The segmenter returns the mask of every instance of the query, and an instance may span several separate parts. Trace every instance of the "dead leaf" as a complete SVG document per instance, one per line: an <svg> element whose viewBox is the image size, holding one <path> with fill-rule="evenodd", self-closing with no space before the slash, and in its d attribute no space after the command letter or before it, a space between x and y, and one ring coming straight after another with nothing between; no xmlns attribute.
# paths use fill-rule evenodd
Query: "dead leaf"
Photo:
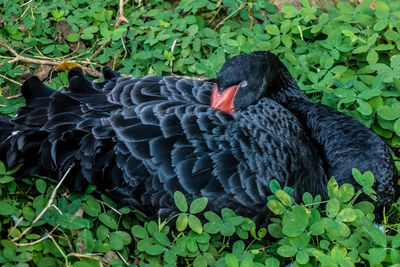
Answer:
<svg viewBox="0 0 400 267"><path fill-rule="evenodd" d="M74 32L72 28L65 20L61 20L56 23L56 30L53 37L53 40L58 43L63 43L65 40L66 36Z"/></svg>
<svg viewBox="0 0 400 267"><path fill-rule="evenodd" d="M74 214L74 216L81 217L83 217L84 212L82 208L79 208ZM76 236L80 234L82 231L82 229L73 229L72 228L71 233ZM84 245L86 246L86 244L81 244ZM79 248L79 243L78 246Z"/></svg>
<svg viewBox="0 0 400 267"><path fill-rule="evenodd" d="M88 68L85 68L85 72L89 75L93 77L98 78L102 77L103 75L102 73L96 70Z"/></svg>
<svg viewBox="0 0 400 267"><path fill-rule="evenodd" d="M81 217L83 217L84 212L82 208L79 208L74 214L74 216Z"/></svg>
<svg viewBox="0 0 400 267"><path fill-rule="evenodd" d="M106 64L106 66L110 67L112 70L114 66L114 58L111 58Z"/></svg>
<svg viewBox="0 0 400 267"><path fill-rule="evenodd" d="M29 29L24 28L24 25L22 24L20 24L18 28L18 30L24 33L28 33L29 31Z"/></svg>
<svg viewBox="0 0 400 267"><path fill-rule="evenodd" d="M41 81L45 80L48 76L49 78L50 73L53 68L52 66L48 65L39 65L39 67L34 70L34 75L38 77Z"/></svg>
<svg viewBox="0 0 400 267"><path fill-rule="evenodd" d="M65 62L62 62L57 66L55 70L57 71L61 71L70 70L75 67L78 67L82 69L83 71L84 69L85 68L81 65L73 62L63 61Z"/></svg>
<svg viewBox="0 0 400 267"><path fill-rule="evenodd" d="M6 85L2 87L2 89L1 96L2 96L6 97L10 95L11 88L7 83Z"/></svg>
<svg viewBox="0 0 400 267"><path fill-rule="evenodd" d="M373 0L372 4L368 6L370 7L369 8L374 10L375 9L374 2L375 4L375 0ZM362 3L363 1L364 0L359 0L359 3Z"/></svg>
<svg viewBox="0 0 400 267"><path fill-rule="evenodd" d="M72 27L64 20L62 20L57 22L56 27L56 32L54 33L53 40L58 43L62 43L66 41L72 51L75 51L79 49L86 49L85 45L81 41L75 42L67 42L66 40L66 36L75 32L73 31Z"/></svg>
<svg viewBox="0 0 400 267"><path fill-rule="evenodd" d="M79 253L85 253L87 249L87 240L85 239L79 239L77 243L77 246Z"/></svg>
<svg viewBox="0 0 400 267"><path fill-rule="evenodd" d="M119 259L118 255L113 251L111 250L109 251L103 256L103 260L106 262L108 262L113 259Z"/></svg>

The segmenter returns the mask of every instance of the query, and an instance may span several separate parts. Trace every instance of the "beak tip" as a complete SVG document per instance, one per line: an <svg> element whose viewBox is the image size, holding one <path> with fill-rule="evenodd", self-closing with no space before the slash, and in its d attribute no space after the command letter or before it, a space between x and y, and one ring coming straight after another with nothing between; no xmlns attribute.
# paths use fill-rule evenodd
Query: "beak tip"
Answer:
<svg viewBox="0 0 400 267"><path fill-rule="evenodd" d="M235 85L227 88L220 93L218 89L219 89L217 84L215 84L212 89L211 100L211 104L210 102L211 107L224 111L231 114L234 112L234 103L235 97L240 86L241 85Z"/></svg>

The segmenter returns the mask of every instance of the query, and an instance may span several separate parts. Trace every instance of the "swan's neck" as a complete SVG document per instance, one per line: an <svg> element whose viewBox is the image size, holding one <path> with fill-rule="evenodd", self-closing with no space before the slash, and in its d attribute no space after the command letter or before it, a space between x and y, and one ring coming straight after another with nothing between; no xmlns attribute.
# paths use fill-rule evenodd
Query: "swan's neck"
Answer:
<svg viewBox="0 0 400 267"><path fill-rule="evenodd" d="M309 101L308 99L298 86L295 80L292 76L289 71L283 63L279 61L279 62L275 63L281 65L275 69L278 71L275 75L276 79L270 84L270 88L267 89L267 94L266 96L274 100L284 106L289 102L292 102L297 100Z"/></svg>

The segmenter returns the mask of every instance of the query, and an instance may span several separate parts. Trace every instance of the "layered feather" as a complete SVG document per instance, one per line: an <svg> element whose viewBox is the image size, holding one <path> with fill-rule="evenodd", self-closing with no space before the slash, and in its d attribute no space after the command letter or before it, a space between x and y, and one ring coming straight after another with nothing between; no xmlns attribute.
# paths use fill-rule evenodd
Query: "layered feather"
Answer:
<svg viewBox="0 0 400 267"><path fill-rule="evenodd" d="M245 110L236 112L232 115L210 108L210 94L213 83L168 77L125 78L114 75L101 84L90 83L79 70L73 70L70 76L70 86L66 92L50 91L43 86L44 93L33 95L26 93L28 107L22 108L14 122L21 131L2 142L1 149L10 167L20 162L25 162L22 172L35 165L34 171L44 175L58 175L67 169L72 162L77 162L74 177L70 177L69 186L75 190L83 190L87 184L95 184L99 190L113 196L121 202L143 210L153 215L168 216L173 210L173 192L181 190L190 200L200 196L208 196L210 208L216 211L224 207L229 207L260 222L264 222L269 215L265 204L270 193L268 187L271 180L276 179L283 185L295 187L297 197L305 191L320 193L320 188L313 187L311 180L326 179L321 161L296 117L274 101L265 98ZM42 86L35 82L35 87L26 82L25 92L31 92Z"/></svg>
<svg viewBox="0 0 400 267"><path fill-rule="evenodd" d="M352 118L322 105L311 103L300 90L286 68L274 54L258 52L239 56L228 61L217 76L217 84L222 90L234 85L239 87L234 105L238 108L231 114L210 107L210 96L214 83L173 77L155 77L133 78L122 77L108 68L104 69L104 82L94 83L86 79L81 70L72 68L69 75L70 84L67 91L59 92L46 87L36 78L29 79L21 89L28 105L19 110L16 119L11 120L1 117L0 126L5 129L0 135L0 158L10 167L23 162L23 166L17 175L31 175L35 173L54 177L62 175L72 163L76 163L68 183L71 190L83 190L89 184L95 184L98 190L111 196L120 203L140 209L151 215L169 216L174 210L173 195L176 190L182 191L189 200L202 196L209 197L209 209L217 211L226 206L243 215L254 219L262 226L270 215L266 207L270 180L275 179L283 186L293 187L295 200L299 200L303 193L321 194L323 198L328 197L325 188L328 177L334 175L341 184L347 182L357 185L349 173L354 166L362 171L371 170L375 175L377 181L374 186L378 196L378 209L387 208L397 197L395 168L387 147L374 133Z"/></svg>

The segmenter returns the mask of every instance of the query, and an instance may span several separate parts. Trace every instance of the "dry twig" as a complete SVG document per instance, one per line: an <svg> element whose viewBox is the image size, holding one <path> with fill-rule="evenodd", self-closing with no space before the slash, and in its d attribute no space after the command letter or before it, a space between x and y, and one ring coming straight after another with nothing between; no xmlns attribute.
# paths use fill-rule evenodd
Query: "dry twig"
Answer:
<svg viewBox="0 0 400 267"><path fill-rule="evenodd" d="M173 74L174 75L170 75L173 77L187 79L193 80L204 81L208 81L211 79L205 76L196 77L188 76L184 76Z"/></svg>
<svg viewBox="0 0 400 267"><path fill-rule="evenodd" d="M120 212L116 209L107 203L103 201L99 200L98 200L101 204L106 206L112 210L119 215L122 216L122 213Z"/></svg>
<svg viewBox="0 0 400 267"><path fill-rule="evenodd" d="M45 234L43 237L36 240L32 242L26 243L15 243L15 245L20 247L23 246L29 246L34 245L41 242L42 241L49 238L50 235L57 229L59 225L56 225L50 232Z"/></svg>
<svg viewBox="0 0 400 267"><path fill-rule="evenodd" d="M126 3L128 1L124 2L124 0L119 0L119 9L117 17L117 22L116 20L115 28L118 28L122 22L128 23L129 22L127 18L124 16L123 11L124 13L123 7Z"/></svg>
<svg viewBox="0 0 400 267"><path fill-rule="evenodd" d="M56 209L56 210L61 216L63 213L61 211L56 205L52 204L51 206L55 209Z"/></svg>
<svg viewBox="0 0 400 267"><path fill-rule="evenodd" d="M85 258L98 261L100 266L100 267L104 267L103 266L101 259L99 257L83 254L72 252L74 253L70 253L65 256L69 257L84 258Z"/></svg>
<svg viewBox="0 0 400 267"><path fill-rule="evenodd" d="M26 57L22 56L19 54L12 48L8 45L2 41L0 39L0 45L10 51L15 57L7 62L11 64L17 61L22 61L27 63L42 64L57 66L60 63L51 61L43 60L39 60Z"/></svg>
<svg viewBox="0 0 400 267"><path fill-rule="evenodd" d="M10 100L18 98L24 95L20 94L16 94L18 95L15 95L11 96L5 98L8 100Z"/></svg>
<svg viewBox="0 0 400 267"><path fill-rule="evenodd" d="M127 267L128 266L130 265L128 263L120 253L121 252L117 251L116 252L121 259Z"/></svg>
<svg viewBox="0 0 400 267"><path fill-rule="evenodd" d="M101 52L109 43L109 41L105 43L100 46L88 60L89 62L88 62L82 65L85 67L89 64L90 61L91 61L98 56Z"/></svg>
<svg viewBox="0 0 400 267"><path fill-rule="evenodd" d="M58 66L61 62L45 60L41 60L29 58L21 55L18 53L11 47L2 41L0 39L0 46L4 47L14 55L14 58L11 59L7 62L11 64L20 61L27 63L32 63L41 65L45 65ZM87 68L85 67L84 71L90 75L97 78L102 76L103 75L99 72L93 69Z"/></svg>
<svg viewBox="0 0 400 267"><path fill-rule="evenodd" d="M20 7L22 7L31 3L33 0L29 0L29 1L20 5Z"/></svg>
<svg viewBox="0 0 400 267"><path fill-rule="evenodd" d="M63 230L62 228L59 229L63 235L64 240L66 241L70 250L70 251L74 251L74 248L71 243L70 239L67 235Z"/></svg>
<svg viewBox="0 0 400 267"><path fill-rule="evenodd" d="M123 39L123 37L121 37L121 41L124 51L124 55L121 61L124 61L128 53L126 48L125 43Z"/></svg>
<svg viewBox="0 0 400 267"><path fill-rule="evenodd" d="M217 26L214 28L217 29L221 26L229 19L241 10L247 5L247 3L245 0L239 7L239 8L226 17L219 23L218 22Z"/></svg>
<svg viewBox="0 0 400 267"><path fill-rule="evenodd" d="M22 85L22 84L12 79L0 74L0 77L7 80L12 82L20 86Z"/></svg>
<svg viewBox="0 0 400 267"><path fill-rule="evenodd" d="M171 76L175 75L173 73L173 60L171 59L169 63L170 67L170 74ZM175 48L177 41L177 39L175 39L171 47L171 52L173 52Z"/></svg>
<svg viewBox="0 0 400 267"><path fill-rule="evenodd" d="M14 233L15 230L18 226L23 220L23 217L20 217L17 221L16 223L11 230L8 235L8 239L12 233Z"/></svg>
<svg viewBox="0 0 400 267"><path fill-rule="evenodd" d="M32 225L36 223L45 213L52 205L55 197L59 188L74 166L76 164L72 163L65 173L56 186L52 192L51 196L46 206L40 213L33 221L31 226L27 227L19 236L11 240L14 242L15 242L19 240L28 232L32 229Z"/></svg>

